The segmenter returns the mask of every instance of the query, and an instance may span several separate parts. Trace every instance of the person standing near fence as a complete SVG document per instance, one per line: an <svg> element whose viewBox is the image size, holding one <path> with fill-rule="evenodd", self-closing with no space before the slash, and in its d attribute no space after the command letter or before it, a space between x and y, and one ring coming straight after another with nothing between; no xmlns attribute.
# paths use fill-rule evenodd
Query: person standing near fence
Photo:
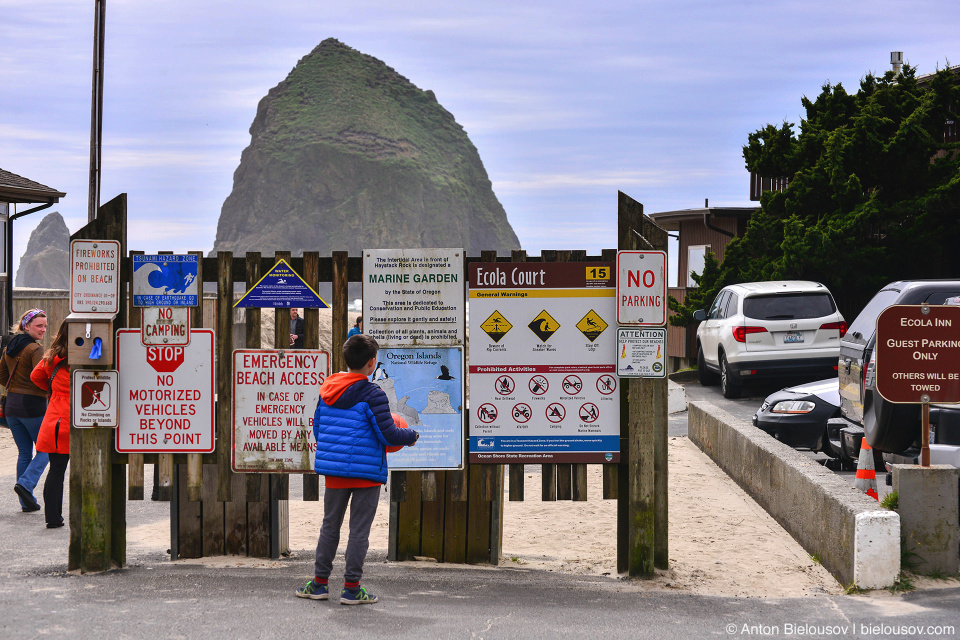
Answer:
<svg viewBox="0 0 960 640"><path fill-rule="evenodd" d="M355 321L355 325L349 329L347 336L349 338L362 333L363 316L358 316Z"/></svg>
<svg viewBox="0 0 960 640"><path fill-rule="evenodd" d="M360 585L372 525L378 505L381 486L386 482L388 469L385 446L413 446L420 436L417 431L397 427L390 412L389 401L383 390L368 380L377 365L378 343L368 335L350 337L344 344L343 353L348 371L332 374L322 384L313 427L316 440L315 472L325 476L324 515L315 555L314 578L296 592L297 597L319 600L329 600L328 580L340 540L340 531L348 504L350 508L349 536L345 556L344 586L340 593L340 604L351 605L375 603L379 598Z"/></svg>
<svg viewBox="0 0 960 640"><path fill-rule="evenodd" d="M67 322L62 322L51 346L29 377L39 388L50 391L50 398L37 441L37 450L49 454L50 467L43 487L44 509L47 528L58 528L64 525L62 514L64 481L70 450L70 374L67 358Z"/></svg>
<svg viewBox="0 0 960 640"><path fill-rule="evenodd" d="M303 318L299 316L298 308L290 308L290 328L289 326L291 348L298 349L304 348L304 341L305 335Z"/></svg>
<svg viewBox="0 0 960 640"><path fill-rule="evenodd" d="M39 343L46 333L48 320L44 311L37 308L28 311L21 317L15 334L4 351L0 364L0 385L7 387L7 397L4 410L7 422L18 449L17 470L17 479L14 490L18 495L23 512L40 511L40 506L33 493L41 475L48 464L48 454L38 451L34 456L34 450L46 408L46 392L31 381L31 372L43 357L43 350Z"/></svg>

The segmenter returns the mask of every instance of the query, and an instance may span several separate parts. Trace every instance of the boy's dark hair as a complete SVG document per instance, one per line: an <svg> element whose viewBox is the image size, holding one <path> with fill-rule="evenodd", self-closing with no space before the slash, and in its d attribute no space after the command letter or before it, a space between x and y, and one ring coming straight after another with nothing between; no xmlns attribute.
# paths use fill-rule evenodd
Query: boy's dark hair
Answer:
<svg viewBox="0 0 960 640"><path fill-rule="evenodd" d="M379 347L375 339L365 334L359 334L349 338L343 345L343 354L348 368L352 370L357 370L363 368L371 359L376 357Z"/></svg>

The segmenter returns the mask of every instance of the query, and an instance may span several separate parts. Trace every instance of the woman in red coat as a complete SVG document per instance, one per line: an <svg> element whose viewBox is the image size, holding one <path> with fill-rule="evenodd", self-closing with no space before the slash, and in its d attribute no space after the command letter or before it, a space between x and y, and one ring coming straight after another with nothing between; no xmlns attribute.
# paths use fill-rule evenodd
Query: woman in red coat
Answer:
<svg viewBox="0 0 960 640"><path fill-rule="evenodd" d="M50 465L43 489L45 520L47 528L58 528L64 525L62 513L64 478L69 459L70 443L70 374L67 359L67 323L63 321L54 339L52 345L30 375L32 382L41 389L52 391L36 444L37 450L49 454Z"/></svg>

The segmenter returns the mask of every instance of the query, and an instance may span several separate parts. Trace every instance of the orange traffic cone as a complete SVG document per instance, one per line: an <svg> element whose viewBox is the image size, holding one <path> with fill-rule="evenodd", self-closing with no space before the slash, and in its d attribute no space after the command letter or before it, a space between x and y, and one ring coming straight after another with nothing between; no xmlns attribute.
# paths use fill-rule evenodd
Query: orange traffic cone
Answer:
<svg viewBox="0 0 960 640"><path fill-rule="evenodd" d="M874 458L872 449L865 437L862 438L855 484L856 488L879 501L877 490L876 476L874 464Z"/></svg>

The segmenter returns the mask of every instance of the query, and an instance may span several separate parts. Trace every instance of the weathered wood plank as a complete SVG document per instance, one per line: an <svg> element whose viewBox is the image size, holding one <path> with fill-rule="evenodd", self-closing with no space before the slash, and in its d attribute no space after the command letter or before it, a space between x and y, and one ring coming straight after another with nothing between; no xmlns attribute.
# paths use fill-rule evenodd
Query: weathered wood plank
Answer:
<svg viewBox="0 0 960 640"><path fill-rule="evenodd" d="M313 308L306 308L303 313L304 323L304 346L308 349L319 349L319 309ZM303 267L302 278L316 290L319 286L319 252L303 252ZM311 471L302 474L303 489L301 498L305 501L319 501L320 496L319 485L319 475ZM313 407L306 407L306 412L312 415L304 415L305 420L312 416Z"/></svg>
<svg viewBox="0 0 960 640"><path fill-rule="evenodd" d="M173 475L173 471L174 463L172 454L159 454L158 472L159 486L159 499L162 501L170 501L172 497Z"/></svg>
<svg viewBox="0 0 960 640"><path fill-rule="evenodd" d="M572 500L572 464L556 464L556 476L557 480L556 489L556 500Z"/></svg>
<svg viewBox="0 0 960 640"><path fill-rule="evenodd" d="M335 251L332 255L332 328L331 332L332 356L332 371L346 371L347 367L342 355L342 346L345 341L348 328L347 306L348 302L348 251Z"/></svg>
<svg viewBox="0 0 960 640"><path fill-rule="evenodd" d="M188 477L188 468L184 465L177 465L177 471L179 476L178 497L179 508L178 513L178 558L201 558L203 554L202 523L202 503L198 500L193 501L189 500Z"/></svg>
<svg viewBox="0 0 960 640"><path fill-rule="evenodd" d="M462 563L466 562L467 515L468 511L467 490L468 486L467 471L446 471L448 485L445 499L443 536L443 557L439 560L443 562Z"/></svg>
<svg viewBox="0 0 960 640"><path fill-rule="evenodd" d="M216 327L216 352L222 356L216 359L217 377L216 431L217 473L217 501L226 503L232 500L233 473L231 469L231 413L232 387L232 359L229 355L233 350L233 306L234 298L231 272L234 262L232 252L220 250L217 257L217 279L218 287Z"/></svg>
<svg viewBox="0 0 960 640"><path fill-rule="evenodd" d="M406 486L404 490L406 499L402 502L398 502L397 521L396 553L398 561L411 560L416 556L420 555L421 541L421 526L420 473L401 471L392 473Z"/></svg>
<svg viewBox="0 0 960 640"><path fill-rule="evenodd" d="M421 503L421 515L422 523L421 527L420 554L426 557L434 558L443 561L443 548L446 496L446 480L449 472L440 471L435 473L437 500Z"/></svg>
<svg viewBox="0 0 960 640"><path fill-rule="evenodd" d="M224 555L224 503L218 500L219 472L217 464L207 464L204 469L202 491L202 553L204 557Z"/></svg>
<svg viewBox="0 0 960 640"><path fill-rule="evenodd" d="M498 465L469 465L469 490L466 535L466 562L472 564L488 563L490 555L491 512L490 501L483 498L484 485L489 479L490 473L483 467L494 467Z"/></svg>
<svg viewBox="0 0 960 640"><path fill-rule="evenodd" d="M572 464L572 501L587 501L588 481L587 472L587 465L582 463Z"/></svg>
<svg viewBox="0 0 960 640"><path fill-rule="evenodd" d="M423 472L419 472L421 476L421 500L425 502L430 502L438 500L437 483L437 471L425 471ZM419 473L417 472L409 472L412 473Z"/></svg>
<svg viewBox="0 0 960 640"><path fill-rule="evenodd" d="M246 555L247 547L247 513L246 490L246 477L242 474L231 474L231 493L234 499L224 504L224 551L226 555Z"/></svg>
<svg viewBox="0 0 960 640"><path fill-rule="evenodd" d="M618 464L604 464L602 467L602 495L603 499L618 499Z"/></svg>
<svg viewBox="0 0 960 640"><path fill-rule="evenodd" d="M144 462L142 454L129 454L128 459L128 500L144 500Z"/></svg>

